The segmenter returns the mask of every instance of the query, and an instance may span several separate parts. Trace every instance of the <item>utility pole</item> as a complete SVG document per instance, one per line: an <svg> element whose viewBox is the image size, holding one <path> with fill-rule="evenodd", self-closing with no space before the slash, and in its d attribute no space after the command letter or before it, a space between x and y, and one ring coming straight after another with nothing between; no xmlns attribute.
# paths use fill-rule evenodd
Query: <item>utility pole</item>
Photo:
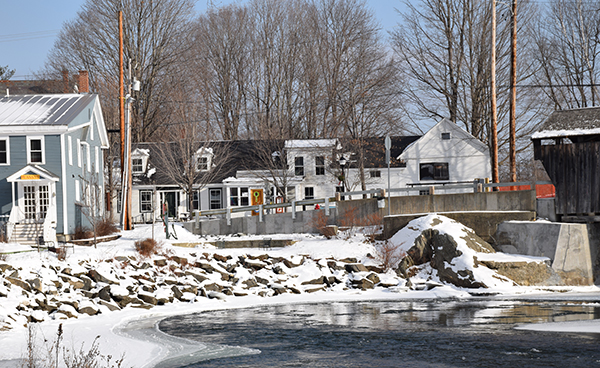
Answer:
<svg viewBox="0 0 600 368"><path fill-rule="evenodd" d="M491 140L492 160L492 183L499 183L498 162L498 149L497 126L497 107L496 74L496 0L492 0L492 14L491 53L491 108L492 112L491 131L492 136Z"/></svg>
<svg viewBox="0 0 600 368"><path fill-rule="evenodd" d="M510 91L510 168L510 182L516 182L516 82L517 52L517 0L512 0L512 12L511 43L511 68Z"/></svg>
<svg viewBox="0 0 600 368"><path fill-rule="evenodd" d="M123 60L123 30L122 11L118 11L119 25L119 98L120 120L120 148L121 178L123 177L124 167L125 129L125 112L124 105L125 101L124 92L124 83Z"/></svg>

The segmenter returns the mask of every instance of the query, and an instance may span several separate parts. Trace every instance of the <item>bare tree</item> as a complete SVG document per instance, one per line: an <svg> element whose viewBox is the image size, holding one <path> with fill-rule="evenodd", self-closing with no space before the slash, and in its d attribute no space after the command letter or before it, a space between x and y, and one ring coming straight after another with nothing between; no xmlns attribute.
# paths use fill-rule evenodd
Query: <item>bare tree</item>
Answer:
<svg viewBox="0 0 600 368"><path fill-rule="evenodd" d="M123 10L124 28L124 59L132 62L133 76L141 82L141 89L133 105L132 118L133 135L136 141L147 141L160 128L165 107L160 104L167 97L162 94L166 76L174 72L174 66L180 60L179 55L185 49L194 2L190 0L154 0L146 1L124 0L87 0L75 19L65 23L49 56L46 65L46 72L59 74L63 69L72 70L84 69L89 71L91 89L101 95L103 105L110 106L118 101L118 67L119 63L118 40L118 11ZM109 121L109 127L116 125L116 121Z"/></svg>
<svg viewBox="0 0 600 368"><path fill-rule="evenodd" d="M97 228L99 224L105 220L103 194L101 183L99 175L96 171L94 164L87 173L84 168L84 174L78 176L81 180L80 195L80 201L78 202L78 206L81 212L88 221L92 228L93 236L93 241L94 247L96 247L97 241Z"/></svg>
<svg viewBox="0 0 600 368"><path fill-rule="evenodd" d="M4 80L8 80L14 75L15 71L16 70L12 70L7 66L3 66L5 67L0 66L0 81Z"/></svg>
<svg viewBox="0 0 600 368"><path fill-rule="evenodd" d="M537 60L541 66L536 76L537 83L544 87L544 91L555 109L579 108L597 105L600 101L597 83L599 70L598 63L598 56L600 52L600 13L596 2L554 0L550 3L549 10L540 17L539 25L536 30L535 41L537 48Z"/></svg>

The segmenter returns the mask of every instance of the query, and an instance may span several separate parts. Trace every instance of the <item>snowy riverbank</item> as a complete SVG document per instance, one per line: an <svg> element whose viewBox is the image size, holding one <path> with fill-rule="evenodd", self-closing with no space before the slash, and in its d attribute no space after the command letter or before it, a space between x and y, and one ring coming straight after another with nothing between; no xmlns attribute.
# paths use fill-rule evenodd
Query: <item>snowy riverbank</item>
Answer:
<svg viewBox="0 0 600 368"><path fill-rule="evenodd" d="M278 249L217 249L202 242L214 239L198 238L177 226L178 242L201 243L195 248L173 247L157 226L155 230L156 239L164 242L163 255L148 259L141 259L134 249L134 241L152 236L151 226L141 225L114 241L100 244L97 248L76 246L65 261L58 261L55 254L44 252L13 253L3 262L14 269L3 269L0 295L0 321L5 327L0 336L0 366L16 366L16 360L25 355L27 330L24 326L31 317L43 321L35 324L38 338L51 341L62 323L64 331L64 346L78 351L82 343L86 349L97 335L101 354L125 358L122 366L149 367L162 360L204 349L200 344L169 337L155 330L156 322L167 316L210 310L290 303L319 303L335 301L396 300L436 298L468 299L473 297L468 290L446 285L419 291L406 288L406 282L392 271L383 272L375 258L376 248L359 233L329 240L314 235L293 235L294 245ZM520 298L600 301L600 290L596 287L513 287L503 283L484 292L504 298ZM5 280L12 275L32 280L32 275L40 279L39 292L28 291ZM42 292L46 297L45 303L54 303L56 309L30 308ZM578 324L587 331L600 333L600 325L593 320ZM0 244L0 252L19 252L27 249L15 244ZM91 270L97 271L104 279L85 279ZM415 277L413 283L428 281L434 287L439 281L434 278L427 280ZM165 304L153 306L153 299L162 299ZM91 315L81 311L86 304ZM567 328L562 324L557 330Z"/></svg>

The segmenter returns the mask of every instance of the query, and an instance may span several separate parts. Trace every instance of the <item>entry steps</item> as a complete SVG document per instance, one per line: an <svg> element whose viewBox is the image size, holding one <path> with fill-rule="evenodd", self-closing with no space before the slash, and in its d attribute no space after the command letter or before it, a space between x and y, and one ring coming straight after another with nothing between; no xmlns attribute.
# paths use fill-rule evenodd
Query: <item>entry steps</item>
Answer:
<svg viewBox="0 0 600 368"><path fill-rule="evenodd" d="M43 243L43 225L42 223L16 223L10 241L25 245L27 245L36 247Z"/></svg>

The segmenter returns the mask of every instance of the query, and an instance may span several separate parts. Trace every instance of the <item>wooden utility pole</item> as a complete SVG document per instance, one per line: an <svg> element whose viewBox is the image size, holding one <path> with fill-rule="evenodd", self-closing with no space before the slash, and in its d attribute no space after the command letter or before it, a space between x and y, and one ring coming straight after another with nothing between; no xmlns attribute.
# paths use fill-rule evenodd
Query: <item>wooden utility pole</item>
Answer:
<svg viewBox="0 0 600 368"><path fill-rule="evenodd" d="M123 28L122 11L118 11L119 25L119 98L120 120L120 149L121 177L123 176L124 166L125 132L125 110L124 106L125 102L124 91L124 81L123 58Z"/></svg>
<svg viewBox="0 0 600 368"><path fill-rule="evenodd" d="M517 0L512 0L512 12L511 43L511 67L510 90L510 158L510 182L516 182L516 87L517 47Z"/></svg>
<svg viewBox="0 0 600 368"><path fill-rule="evenodd" d="M497 105L496 82L496 0L492 0L492 14L491 53L491 108L492 112L491 131L491 139L492 173L492 183L499 183L498 162L498 149L497 126Z"/></svg>

